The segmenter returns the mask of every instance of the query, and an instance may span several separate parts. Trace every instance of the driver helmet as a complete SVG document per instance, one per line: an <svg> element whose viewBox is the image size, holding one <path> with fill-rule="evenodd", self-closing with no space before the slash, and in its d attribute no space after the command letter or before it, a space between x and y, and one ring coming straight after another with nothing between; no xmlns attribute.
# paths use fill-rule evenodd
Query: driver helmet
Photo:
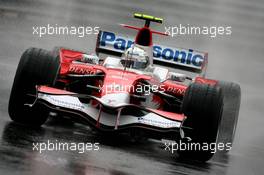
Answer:
<svg viewBox="0 0 264 175"><path fill-rule="evenodd" d="M133 46L127 49L122 57L121 62L123 66L127 68L140 69L145 69L149 64L149 58L147 52L143 49L139 47L135 46Z"/></svg>

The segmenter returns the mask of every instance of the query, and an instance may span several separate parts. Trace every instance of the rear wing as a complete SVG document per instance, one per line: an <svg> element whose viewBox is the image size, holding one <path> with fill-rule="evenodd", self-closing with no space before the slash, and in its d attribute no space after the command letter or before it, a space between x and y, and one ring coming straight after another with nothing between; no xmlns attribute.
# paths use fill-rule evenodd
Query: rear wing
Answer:
<svg viewBox="0 0 264 175"><path fill-rule="evenodd" d="M153 58L154 64L157 64L166 66L185 70L193 72L196 72L200 74L205 74L207 64L208 60L208 53L206 52L196 51L192 49L176 48L169 47L155 44L153 46ZM117 56L121 56L127 48L128 49L134 43L131 39L121 36L114 34L116 33L105 31L100 31L97 37L96 48L96 52L98 55L101 53L109 54Z"/></svg>

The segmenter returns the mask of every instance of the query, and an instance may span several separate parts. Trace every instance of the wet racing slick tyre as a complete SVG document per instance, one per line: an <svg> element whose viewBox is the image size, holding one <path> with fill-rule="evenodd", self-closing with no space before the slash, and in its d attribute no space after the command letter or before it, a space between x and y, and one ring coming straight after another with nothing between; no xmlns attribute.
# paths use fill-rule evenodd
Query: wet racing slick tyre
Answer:
<svg viewBox="0 0 264 175"><path fill-rule="evenodd" d="M217 85L222 88L221 89L223 94L224 100L224 105L223 110L222 119L219 131L218 140L219 143L223 143L227 145L228 144L231 149L233 142L236 130L237 123L239 114L240 103L241 99L241 90L239 85L235 83L231 82L219 81ZM230 149L224 149L225 150L222 151L227 153Z"/></svg>
<svg viewBox="0 0 264 175"><path fill-rule="evenodd" d="M210 159L214 155L214 151L210 149L211 145L215 145L216 144L218 132L221 120L223 105L223 96L221 90L218 86L208 85L209 84L192 83L187 89L184 96L182 107L182 111L187 118L186 121L191 129L187 134L184 139L179 141L189 146L189 148L183 149L178 149L178 153L180 158L186 159L190 159L200 161L206 161ZM189 137L191 139L185 139Z"/></svg>
<svg viewBox="0 0 264 175"><path fill-rule="evenodd" d="M24 104L33 104L35 100L35 96L31 96L36 94L36 85L45 85L52 86L55 82L60 69L59 57L51 52L42 49L34 48L28 48L23 54L18 65L13 84L10 96L8 110L11 119L16 122L22 124L33 126L39 126L43 124L47 120L49 112L43 108L41 108L39 103L35 103L32 107Z"/></svg>

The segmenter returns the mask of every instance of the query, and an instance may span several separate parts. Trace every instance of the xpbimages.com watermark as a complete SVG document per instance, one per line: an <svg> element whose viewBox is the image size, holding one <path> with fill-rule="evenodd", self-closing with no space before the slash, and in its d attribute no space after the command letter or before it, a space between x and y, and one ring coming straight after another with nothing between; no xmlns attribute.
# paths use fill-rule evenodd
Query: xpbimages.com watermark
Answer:
<svg viewBox="0 0 264 175"><path fill-rule="evenodd" d="M46 24L48 25L40 26L33 26L32 29L33 30L32 34L38 36L38 37L42 37L46 35L69 35L76 36L80 38L82 38L88 35L94 34L96 35L99 33L100 27L94 26L61 26L57 24L54 25L50 24Z"/></svg>
<svg viewBox="0 0 264 175"><path fill-rule="evenodd" d="M88 151L99 151L100 147L99 148L99 143L95 142L96 143L88 143L90 142L85 143L67 142L61 142L57 140L54 141L48 140L45 142L33 142L32 145L32 150L37 152L42 153L46 151L75 151L79 153L84 153Z"/></svg>
<svg viewBox="0 0 264 175"><path fill-rule="evenodd" d="M163 84L159 85L143 85L139 84L135 85L126 85L120 84L113 82L113 83L106 85L103 86L105 87L99 86L100 90L101 91L105 92L107 94L110 92L119 93L132 92L141 94L144 93L144 95L150 95L151 93L164 92L178 94L184 94L185 90L183 89L176 88L172 87L167 87L164 85Z"/></svg>
<svg viewBox="0 0 264 175"><path fill-rule="evenodd" d="M222 36L226 35L227 36L232 34L232 27L230 26L198 26L187 24L188 25L178 24L180 25L170 26L165 26L165 33L173 37L176 36L176 37L180 35L199 35L208 36L212 38L219 37L217 36Z"/></svg>
<svg viewBox="0 0 264 175"><path fill-rule="evenodd" d="M164 142L164 146L165 146L164 150L171 152L172 154L178 151L210 151L211 153L215 153L218 151L228 151L232 149L232 144L230 143L220 143L222 142L216 143L205 143L207 142L202 143L188 142L182 142L181 140L178 142Z"/></svg>

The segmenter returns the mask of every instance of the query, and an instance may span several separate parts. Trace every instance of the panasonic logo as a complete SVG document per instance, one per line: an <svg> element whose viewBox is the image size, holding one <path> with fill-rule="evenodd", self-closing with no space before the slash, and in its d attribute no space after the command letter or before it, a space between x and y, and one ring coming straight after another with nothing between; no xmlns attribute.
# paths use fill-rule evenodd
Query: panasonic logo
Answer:
<svg viewBox="0 0 264 175"><path fill-rule="evenodd" d="M195 50L189 49L174 48L158 45L153 45L153 59L162 61L174 64L177 64L189 67L197 68L198 69L202 69L202 66L205 59L205 53L201 52L193 51ZM99 47L102 48L109 50L123 53L124 51L130 47L133 43L133 41L124 37L118 36L114 33L105 31L101 31L99 43Z"/></svg>
<svg viewBox="0 0 264 175"><path fill-rule="evenodd" d="M197 54L193 54L193 50L191 49L187 50L189 51L181 50L177 50L169 48L163 48L160 46L153 46L153 57L158 58L160 58L166 60L170 60L174 62L177 62L185 64L197 66L197 67L201 67L203 62L204 58L202 55Z"/></svg>

